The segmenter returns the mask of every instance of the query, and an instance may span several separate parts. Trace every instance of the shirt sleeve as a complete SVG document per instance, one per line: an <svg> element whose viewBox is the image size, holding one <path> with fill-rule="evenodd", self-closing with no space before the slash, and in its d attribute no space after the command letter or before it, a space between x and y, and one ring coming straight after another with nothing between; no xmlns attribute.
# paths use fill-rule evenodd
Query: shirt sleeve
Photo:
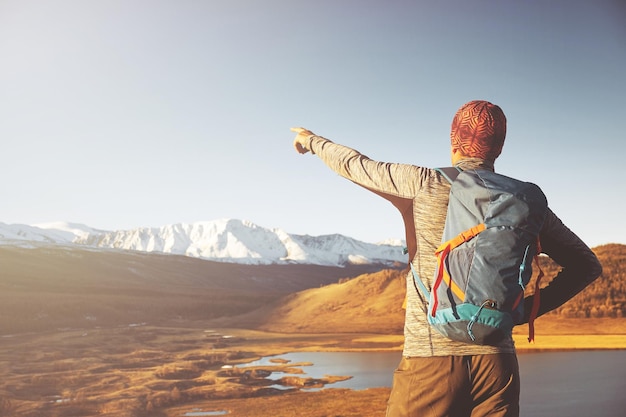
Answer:
<svg viewBox="0 0 626 417"><path fill-rule="evenodd" d="M561 222L561 220L549 209L540 236L542 252L546 254L562 268L548 286L540 290L540 305L538 315L542 315L559 307L579 293L601 275L602 269L600 262L590 248L575 234ZM527 322L534 297L530 296L525 299L525 317Z"/></svg>
<svg viewBox="0 0 626 417"><path fill-rule="evenodd" d="M311 136L309 148L331 169L341 176L392 201L399 199L413 200L426 177L428 169L408 164L390 163L375 161L355 150L346 146L337 144L327 139L317 136Z"/></svg>
<svg viewBox="0 0 626 417"><path fill-rule="evenodd" d="M417 251L414 214L414 202L417 196L427 183L430 169L408 164L390 163L375 161L355 150L318 136L311 136L308 148L315 154L331 169L341 176L361 186L387 200L399 210L405 226L405 236L409 259L413 259Z"/></svg>

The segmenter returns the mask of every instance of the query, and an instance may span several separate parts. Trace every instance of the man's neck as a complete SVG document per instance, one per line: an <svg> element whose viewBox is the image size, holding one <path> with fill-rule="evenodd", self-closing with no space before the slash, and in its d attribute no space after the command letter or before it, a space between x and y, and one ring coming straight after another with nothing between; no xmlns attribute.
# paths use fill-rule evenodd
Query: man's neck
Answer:
<svg viewBox="0 0 626 417"><path fill-rule="evenodd" d="M462 169L484 169L494 171L494 165L493 161L486 160L477 158L467 157L460 159L454 163L454 166L458 167Z"/></svg>

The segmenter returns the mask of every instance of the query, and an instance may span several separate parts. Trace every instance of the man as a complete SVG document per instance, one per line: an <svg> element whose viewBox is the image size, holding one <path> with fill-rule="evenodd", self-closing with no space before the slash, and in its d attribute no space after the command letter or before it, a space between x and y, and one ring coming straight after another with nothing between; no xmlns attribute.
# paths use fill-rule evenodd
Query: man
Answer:
<svg viewBox="0 0 626 417"><path fill-rule="evenodd" d="M519 416L519 369L511 335L497 345L474 345L449 340L431 328L426 319L427 303L415 285L410 271L407 280L407 298L403 357L395 373L387 410L387 417L438 417ZM404 220L409 258L414 268L430 289L436 265L435 251L441 242L450 189L450 183L436 170L407 164L385 163L372 160L353 149L334 143L303 128L291 128L297 134L293 145L300 154L311 152L338 174L388 200L398 208ZM562 270L541 293L540 315L556 308L577 294L601 274L601 267L593 252L549 210L540 234L541 250L562 266ZM500 107L486 101L476 100L465 104L457 112L452 122L451 137L451 163L462 169L483 169L494 170L494 163L502 149L506 133L506 119ZM525 305L532 305L532 299L526 299ZM526 307L527 318L531 307Z"/></svg>

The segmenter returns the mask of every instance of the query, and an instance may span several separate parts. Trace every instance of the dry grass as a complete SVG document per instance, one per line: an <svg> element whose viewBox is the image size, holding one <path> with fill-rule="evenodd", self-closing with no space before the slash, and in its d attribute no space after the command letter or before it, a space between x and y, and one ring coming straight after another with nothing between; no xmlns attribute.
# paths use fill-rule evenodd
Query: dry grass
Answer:
<svg viewBox="0 0 626 417"><path fill-rule="evenodd" d="M291 391L286 392L268 387L276 383L266 378L273 371L296 373L300 364L280 363L254 368L221 368L226 364L235 365L267 355L316 346L321 349L353 349L353 339L360 335L286 335L234 330L206 331L197 329L139 326L88 331L63 331L7 337L0 339L0 415L7 416L88 416L95 415L118 416L153 416L180 415L166 410L184 405L225 400L257 399L261 397L281 397L305 387L320 387L346 377L332 376L314 380L295 376L285 378L282 383L293 387ZM373 347L386 345L386 341L372 340L369 344ZM297 407L305 399L290 406ZM287 403L296 397L288 396Z"/></svg>
<svg viewBox="0 0 626 417"><path fill-rule="evenodd" d="M138 326L84 331L69 330L0 338L0 416L45 417L81 416L178 417L193 410L227 410L234 416L334 416L383 415L389 389L378 389L359 391L332 389L316 392L300 391L304 387L321 387L343 376L313 380L301 378L297 374L286 378L283 383L293 388L286 391L269 388L275 382L266 378L271 371L294 372L302 365L277 361L270 365L243 369L237 365L265 356L298 351L400 350L403 337L396 335L357 334L285 334L236 329L211 329ZM621 334L577 335L554 335L538 334L532 349L611 348L626 349L626 320L622 319L613 326L622 330ZM600 328L603 322L597 322L592 328ZM571 327L573 323L564 323L563 328ZM235 368L222 368L227 363Z"/></svg>
<svg viewBox="0 0 626 417"><path fill-rule="evenodd" d="M219 400L174 407L167 410L167 417L181 416L194 411L228 411L228 416L281 417L381 417L385 416L386 403L390 390L386 388L376 388L359 391L355 391L343 389L330 389L318 392L299 392L287 393L282 395L243 399Z"/></svg>
<svg viewBox="0 0 626 417"><path fill-rule="evenodd" d="M269 331L322 333L361 332L390 334L402 332L405 312L402 307L405 291L406 271L387 270L370 274L366 274L345 282L299 292L291 295L270 306L263 315L253 312L261 320L255 327Z"/></svg>
<svg viewBox="0 0 626 417"><path fill-rule="evenodd" d="M568 319L564 319L553 316L545 316L538 319L535 324L536 334L534 343L528 343L528 329L527 325L515 327L514 338L518 351L589 349L626 349L626 318Z"/></svg>
<svg viewBox="0 0 626 417"><path fill-rule="evenodd" d="M515 341L518 352L531 351L558 350L579 350L583 349L587 350L614 349L626 349L626 335L544 335L537 338L534 343L529 344L525 336L515 335Z"/></svg>

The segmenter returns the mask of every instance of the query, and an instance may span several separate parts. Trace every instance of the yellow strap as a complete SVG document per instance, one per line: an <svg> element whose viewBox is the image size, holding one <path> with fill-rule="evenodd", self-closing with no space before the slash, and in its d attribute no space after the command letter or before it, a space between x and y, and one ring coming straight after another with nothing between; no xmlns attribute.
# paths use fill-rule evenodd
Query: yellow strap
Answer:
<svg viewBox="0 0 626 417"><path fill-rule="evenodd" d="M475 226L460 233L455 237L440 245L435 252L436 254L444 250L445 247L449 245L450 249L451 250L470 240L480 233L480 232L484 231L486 227L484 223Z"/></svg>
<svg viewBox="0 0 626 417"><path fill-rule="evenodd" d="M447 285L458 298L462 301L464 301L465 297L465 295L462 289L453 281L452 280L447 271L447 270L444 269L444 281Z"/></svg>

